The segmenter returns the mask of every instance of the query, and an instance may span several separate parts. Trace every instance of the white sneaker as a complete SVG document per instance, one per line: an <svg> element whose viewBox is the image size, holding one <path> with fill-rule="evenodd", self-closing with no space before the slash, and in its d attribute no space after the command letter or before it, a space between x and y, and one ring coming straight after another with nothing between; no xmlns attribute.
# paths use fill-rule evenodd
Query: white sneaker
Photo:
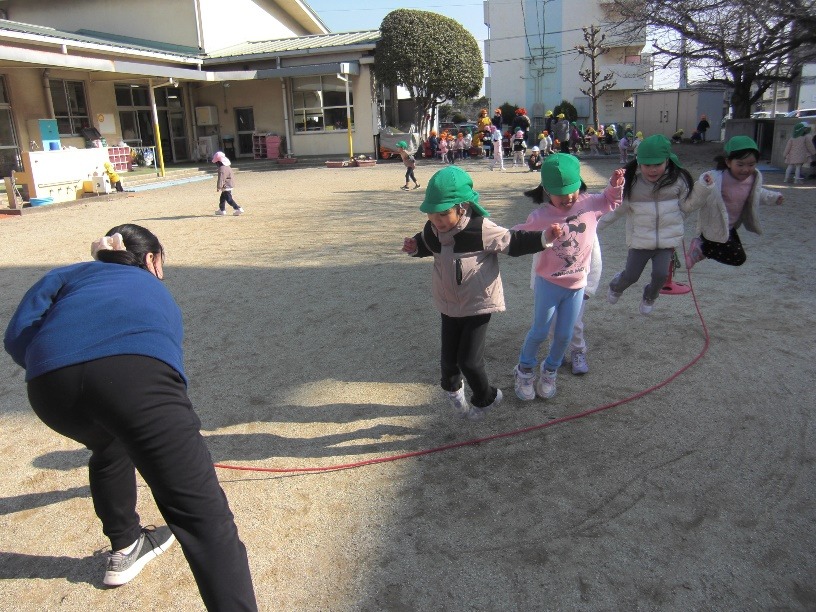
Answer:
<svg viewBox="0 0 816 612"><path fill-rule="evenodd" d="M503 394L501 389L497 389L497 393L495 398L491 404L481 408L475 406L471 407L467 415L467 418L472 421L482 420L487 412L499 406L503 399Z"/></svg>
<svg viewBox="0 0 816 612"><path fill-rule="evenodd" d="M557 372L547 370L542 363L539 379L538 379L535 386L537 394L544 399L551 399L556 393L556 384Z"/></svg>
<svg viewBox="0 0 816 612"><path fill-rule="evenodd" d="M610 286L607 295L607 302L611 304L616 304L621 296L623 294L613 291Z"/></svg>
<svg viewBox="0 0 816 612"><path fill-rule="evenodd" d="M648 315L652 312L654 305L654 300L648 300L644 298L641 302L639 308L640 313L644 315Z"/></svg>
<svg viewBox="0 0 816 612"><path fill-rule="evenodd" d="M535 389L534 385L536 376L534 371L529 373L521 371L518 365L514 368L515 388L515 392L518 398L524 401L529 401L535 399Z"/></svg>
<svg viewBox="0 0 816 612"><path fill-rule="evenodd" d="M456 392L447 392L449 404L453 409L456 415L461 418L464 418L468 416L471 409L466 398L463 384Z"/></svg>
<svg viewBox="0 0 816 612"><path fill-rule="evenodd" d="M233 214L235 216L243 215L242 214L244 213L244 209L240 207L236 209L235 210Z"/></svg>
<svg viewBox="0 0 816 612"><path fill-rule="evenodd" d="M224 210L220 210L220 209L215 211L215 215L218 216L222 216L226 215L226 211Z"/></svg>
<svg viewBox="0 0 816 612"><path fill-rule="evenodd" d="M574 350L571 355L572 374L577 375L582 375L588 373L588 365L585 353L579 350Z"/></svg>

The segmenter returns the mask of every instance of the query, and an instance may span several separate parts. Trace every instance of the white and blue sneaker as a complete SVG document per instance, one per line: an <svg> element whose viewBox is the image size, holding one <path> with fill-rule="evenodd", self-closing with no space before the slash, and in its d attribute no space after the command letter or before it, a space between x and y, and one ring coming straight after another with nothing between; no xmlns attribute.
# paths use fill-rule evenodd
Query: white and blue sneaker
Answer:
<svg viewBox="0 0 816 612"><path fill-rule="evenodd" d="M469 413L467 414L467 418L472 421L482 420L487 412L499 406L504 398L501 389L496 389L497 393L495 398L491 404L481 408L475 406L471 407Z"/></svg>
<svg viewBox="0 0 816 612"><path fill-rule="evenodd" d="M539 378L535 386L536 391L539 396L544 399L549 399L556 395L556 385L557 371L551 371L546 369L542 363Z"/></svg>
<svg viewBox="0 0 816 612"><path fill-rule="evenodd" d="M452 392L447 392L449 404L453 409L456 415L460 418L464 418L468 417L471 410L471 408L466 399L464 388L464 384L456 391Z"/></svg>
<svg viewBox="0 0 816 612"><path fill-rule="evenodd" d="M520 369L518 364L514 369L515 386L514 386L517 397L524 401L534 400L536 395L534 386L536 376L534 371L530 372L525 372Z"/></svg>

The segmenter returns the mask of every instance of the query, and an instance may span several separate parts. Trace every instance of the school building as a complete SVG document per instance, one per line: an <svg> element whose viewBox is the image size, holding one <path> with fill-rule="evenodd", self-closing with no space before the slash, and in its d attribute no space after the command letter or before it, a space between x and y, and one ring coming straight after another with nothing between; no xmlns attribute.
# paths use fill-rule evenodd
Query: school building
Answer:
<svg viewBox="0 0 816 612"><path fill-rule="evenodd" d="M379 36L378 30L333 34L307 4L298 0L141 0L135 3L124 0L0 0L0 176L9 176L11 169L20 169L23 183L33 155L65 153L67 163L84 156L76 150L123 143L135 147L157 147L165 163L208 159L216 149L224 149L236 157L374 154L374 137L379 131L379 113L372 83L373 52ZM71 160L65 148L75 151Z"/></svg>

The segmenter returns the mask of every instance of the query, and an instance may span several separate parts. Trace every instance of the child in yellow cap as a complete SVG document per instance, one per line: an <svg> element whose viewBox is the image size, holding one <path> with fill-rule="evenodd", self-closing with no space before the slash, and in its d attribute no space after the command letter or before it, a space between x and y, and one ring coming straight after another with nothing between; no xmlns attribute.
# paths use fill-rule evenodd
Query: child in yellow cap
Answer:
<svg viewBox="0 0 816 612"><path fill-rule="evenodd" d="M479 204L479 194L473 188L473 181L467 172L455 166L449 166L433 174L426 188L425 198L419 209L429 216L423 230L412 237L405 237L402 250L413 257L434 257L432 290L435 304L441 313L442 336L441 357L441 386L447 393L450 404L458 416L472 420L481 419L487 411L499 405L502 400L502 390L490 385L485 369L484 355L487 326L492 314L505 310L502 282L499 272L498 253L519 256L543 251L560 233L559 226L547 227L545 231L511 231L488 220L489 213ZM463 376L472 390L471 407L465 396Z"/></svg>
<svg viewBox="0 0 816 612"><path fill-rule="evenodd" d="M516 395L522 400L533 400L537 394L546 400L555 396L557 369L562 363L583 300L596 232L597 218L621 205L624 169L615 170L604 193L589 195L580 174L580 162L576 156L555 152L542 163L540 185L535 189L525 192L539 207L532 212L525 223L515 226L513 230L534 231L555 225L560 228L560 237L554 241L554 246L539 255L535 270L533 322L521 348L519 362L514 371ZM538 364L538 350L547 338L552 320L555 315L556 323L547 357L540 365L540 375L537 381L535 369Z"/></svg>
<svg viewBox="0 0 816 612"><path fill-rule="evenodd" d="M124 190L120 177L111 162L106 162L103 164L105 172L109 179L111 186L115 188L117 192L123 192Z"/></svg>

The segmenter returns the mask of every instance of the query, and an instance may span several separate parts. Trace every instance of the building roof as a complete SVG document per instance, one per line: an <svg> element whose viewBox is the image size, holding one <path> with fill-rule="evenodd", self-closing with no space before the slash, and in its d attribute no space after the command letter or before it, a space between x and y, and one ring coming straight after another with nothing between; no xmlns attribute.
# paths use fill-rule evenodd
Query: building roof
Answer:
<svg viewBox="0 0 816 612"><path fill-rule="evenodd" d="M380 37L379 30L351 32L272 39L261 41L248 41L206 54L205 64L214 62L207 60L244 60L263 56L285 54L299 54L311 51L323 51L327 52L339 48L347 49L353 47L373 49Z"/></svg>
<svg viewBox="0 0 816 612"><path fill-rule="evenodd" d="M46 43L64 45L72 45L84 48L116 53L141 54L160 54L166 56L175 56L181 60L202 57L197 49L165 43L86 30L80 30L76 32L70 32L49 27L0 19L0 37L13 39L31 43Z"/></svg>

